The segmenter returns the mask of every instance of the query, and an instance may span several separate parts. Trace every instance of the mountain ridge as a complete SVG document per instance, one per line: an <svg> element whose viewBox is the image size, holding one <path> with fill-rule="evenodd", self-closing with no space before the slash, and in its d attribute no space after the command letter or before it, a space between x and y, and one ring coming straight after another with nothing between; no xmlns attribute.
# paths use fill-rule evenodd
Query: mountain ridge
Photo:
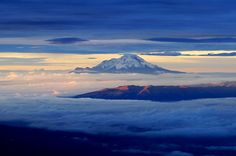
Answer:
<svg viewBox="0 0 236 156"><path fill-rule="evenodd" d="M130 100L147 100L165 102L177 101L186 100L202 99L209 98L217 98L236 97L236 81L232 82L228 82L215 84L206 84L190 85L168 86L154 86L150 85L146 86L141 86L131 85L121 86L113 88L108 88L96 91L78 95L71 97L74 98L92 98L99 99Z"/></svg>
<svg viewBox="0 0 236 156"><path fill-rule="evenodd" d="M163 68L156 65L150 63L146 61L142 58L137 55L133 54L126 54L119 58L113 58L109 60L105 60L95 66L90 68L88 67L84 68L80 68L80 67L74 69L72 72L77 73L134 73L153 74L172 73L182 73L184 72L175 71Z"/></svg>

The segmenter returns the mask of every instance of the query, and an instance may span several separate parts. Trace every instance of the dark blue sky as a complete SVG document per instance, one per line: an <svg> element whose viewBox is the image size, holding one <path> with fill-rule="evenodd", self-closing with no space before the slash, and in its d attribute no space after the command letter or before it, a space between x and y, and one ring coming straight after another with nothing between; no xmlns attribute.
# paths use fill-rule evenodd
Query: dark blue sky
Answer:
<svg viewBox="0 0 236 156"><path fill-rule="evenodd" d="M0 42L0 47L9 47L9 49L17 47L19 43L15 38L24 38L46 40L50 40L62 38L77 38L76 41L93 40L128 39L137 39L144 40L154 38L160 42L159 38L179 38L176 44L187 41L188 44L191 38L214 38L213 41L220 42L225 49L236 49L233 44L235 40L227 39L219 40L216 38L232 38L236 37L236 0L1 0L0 5L0 38L12 38L12 41L6 42ZM190 49L199 48L203 50L205 46L198 45L194 42ZM134 51L143 46L139 44L133 44ZM20 45L30 46L31 43L21 41ZM172 39L164 41L167 42L172 41L168 44L174 44ZM53 44L54 45L42 45L45 46L62 46ZM211 48L218 49L218 45ZM206 44L208 40L204 40L203 43ZM104 49L108 50L105 45L103 44ZM88 51L95 50L88 48ZM210 44L212 44L212 40L209 40ZM87 44L87 47L92 46ZM154 48L150 50L156 50Z"/></svg>

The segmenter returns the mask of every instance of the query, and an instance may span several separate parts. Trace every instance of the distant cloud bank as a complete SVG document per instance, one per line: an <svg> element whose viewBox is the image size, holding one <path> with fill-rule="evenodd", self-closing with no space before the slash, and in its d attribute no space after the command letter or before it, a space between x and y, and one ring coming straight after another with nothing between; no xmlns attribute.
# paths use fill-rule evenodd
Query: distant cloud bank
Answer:
<svg viewBox="0 0 236 156"><path fill-rule="evenodd" d="M145 39L151 41L166 42L176 42L191 43L231 43L236 42L236 38L152 38L148 39Z"/></svg>
<svg viewBox="0 0 236 156"><path fill-rule="evenodd" d="M198 54L186 54L179 52L147 52L145 53L141 53L141 55L148 55L163 56L236 56L236 52L230 52L218 53L214 53Z"/></svg>
<svg viewBox="0 0 236 156"><path fill-rule="evenodd" d="M211 53L199 55L200 56L236 56L236 52L232 52L228 53Z"/></svg>

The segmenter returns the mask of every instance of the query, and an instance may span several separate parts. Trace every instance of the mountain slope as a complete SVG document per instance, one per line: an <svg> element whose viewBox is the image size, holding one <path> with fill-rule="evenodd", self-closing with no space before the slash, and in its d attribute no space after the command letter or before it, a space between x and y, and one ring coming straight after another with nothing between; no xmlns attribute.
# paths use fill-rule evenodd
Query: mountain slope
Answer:
<svg viewBox="0 0 236 156"><path fill-rule="evenodd" d="M166 69L163 68L145 61L145 60L138 56L133 54L126 54L119 58L115 58L108 60L106 60L102 62L96 66L91 68L77 68L72 72L77 73L143 73L152 74L171 73L181 73L179 72Z"/></svg>
<svg viewBox="0 0 236 156"><path fill-rule="evenodd" d="M114 88L110 88L92 92L75 96L72 98L87 98L110 99L120 99L141 100L164 101L173 101L188 100L208 98L219 98L232 97L236 97L236 82L225 82L227 83L211 84L194 85L184 86L136 86L132 85L128 86L122 86Z"/></svg>

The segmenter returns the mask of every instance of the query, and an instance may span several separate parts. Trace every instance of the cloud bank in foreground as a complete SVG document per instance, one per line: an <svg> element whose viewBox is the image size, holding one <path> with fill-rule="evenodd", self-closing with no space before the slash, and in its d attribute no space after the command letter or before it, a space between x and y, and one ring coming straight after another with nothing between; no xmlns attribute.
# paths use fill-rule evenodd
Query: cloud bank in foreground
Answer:
<svg viewBox="0 0 236 156"><path fill-rule="evenodd" d="M149 84L164 85L191 84L213 82L230 81L235 80L235 74L164 74L160 75L128 74L95 74L81 74L81 75L47 71L26 72L12 72L0 73L0 83L3 89L0 89L0 122L26 122L29 126L61 130L70 130L101 134L109 134L155 136L171 135L192 136L224 136L235 135L236 111L235 98L197 100L181 102L168 102L132 101L124 101L120 100L116 101L84 99L57 98L58 95L66 95L74 93L81 93L104 88L104 86L111 87L128 84L145 85Z"/></svg>
<svg viewBox="0 0 236 156"><path fill-rule="evenodd" d="M2 122L25 122L30 126L60 130L79 131L95 134L137 135L144 136L185 136L189 137L204 136L210 136L214 137L225 136L236 136L235 130L236 124L235 98L219 99L210 99L169 103L150 102L138 101L115 101L83 99L65 99L52 97L38 98L5 98L1 97L0 114L0 118ZM134 118L135 116L139 118Z"/></svg>

